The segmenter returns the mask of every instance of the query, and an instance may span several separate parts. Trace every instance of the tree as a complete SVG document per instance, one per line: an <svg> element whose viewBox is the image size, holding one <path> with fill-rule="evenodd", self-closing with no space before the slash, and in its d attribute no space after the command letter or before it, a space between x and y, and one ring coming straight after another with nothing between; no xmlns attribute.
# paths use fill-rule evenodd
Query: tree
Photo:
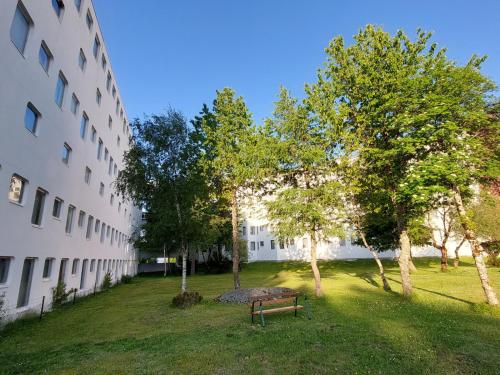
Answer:
<svg viewBox="0 0 500 375"><path fill-rule="evenodd" d="M239 239L238 216L238 194L254 176L252 165L252 147L255 131L250 113L242 97L237 97L234 91L228 87L216 92L212 111L208 111L205 105L201 115L201 128L204 134L204 144L210 152L202 154L202 163L205 169L219 185L221 194L230 202L231 212L233 277L235 290L240 288L239 267Z"/></svg>
<svg viewBox="0 0 500 375"><path fill-rule="evenodd" d="M412 220L420 218L427 212L439 206L440 198L446 196L454 199L463 225L467 226L461 198L470 196L468 192L485 154L480 151L480 141L471 136L477 126L486 126L485 95L494 86L478 71L482 60L474 56L465 67L460 67L446 58L445 51L437 48L435 43L429 44L430 34L419 30L414 42L401 30L393 37L381 29L369 25L354 37L354 44L346 48L341 37L335 38L327 48L328 60L324 69L320 71L317 83L307 89L311 104L322 121L340 132L350 134L349 140L356 139L354 156L360 160L363 167L363 186L370 192L372 205L381 207L388 202L396 225L400 253L398 258L404 296L412 295L412 288L409 271L410 251L409 226ZM489 302L496 305L496 299L487 280L487 275L473 231L469 228L464 232L472 247L481 281Z"/></svg>
<svg viewBox="0 0 500 375"><path fill-rule="evenodd" d="M339 236L343 235L342 223L339 216L341 212L340 183L326 174L331 163L329 147L322 128L309 114L308 110L305 106L298 104L296 99L292 98L286 90L282 89L274 113L274 117L268 120L266 125L267 139L272 138L275 144L269 151L274 153L275 157L268 160L275 160L273 171L274 181L267 180L268 185L276 186L273 197L266 204L269 218L272 224L273 230L281 240L307 235L310 240L310 260L315 282L315 295L322 296L321 278L317 263L317 244L333 235Z"/></svg>
<svg viewBox="0 0 500 375"><path fill-rule="evenodd" d="M141 242L149 248L161 249L165 244L170 248L179 249L182 256L182 277L181 292L187 291L186 268L186 261L189 244L203 235L199 230L203 218L200 214L205 191L202 179L197 168L197 150L191 138L191 130L182 113L170 108L165 114L148 117L143 121L135 120L132 125L134 132L132 147L124 155L125 168L120 173L116 183L118 192L146 210L147 220L144 226L145 235Z"/></svg>

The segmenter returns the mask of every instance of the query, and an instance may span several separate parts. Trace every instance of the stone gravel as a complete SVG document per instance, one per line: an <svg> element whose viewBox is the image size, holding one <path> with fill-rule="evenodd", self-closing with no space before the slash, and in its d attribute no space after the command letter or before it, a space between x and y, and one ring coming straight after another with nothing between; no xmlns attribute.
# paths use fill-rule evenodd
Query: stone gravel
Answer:
<svg viewBox="0 0 500 375"><path fill-rule="evenodd" d="M279 287L261 287L259 288L243 288L236 290L232 290L227 292L216 298L216 301L223 303L232 303L245 304L250 303L253 299L261 297L265 299L278 298L285 294L293 294L298 292L294 289Z"/></svg>

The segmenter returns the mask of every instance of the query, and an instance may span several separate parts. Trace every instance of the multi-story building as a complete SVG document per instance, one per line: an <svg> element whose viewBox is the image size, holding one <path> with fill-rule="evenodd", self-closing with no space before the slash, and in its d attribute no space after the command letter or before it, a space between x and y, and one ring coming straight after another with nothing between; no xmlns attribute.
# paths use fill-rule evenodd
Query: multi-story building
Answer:
<svg viewBox="0 0 500 375"><path fill-rule="evenodd" d="M38 307L45 295L45 303L50 305L52 290L60 280L83 295L98 287L108 271L116 281L124 274L136 274L137 256L129 241L133 228L140 219L141 212L129 202L116 195L113 183L122 167L122 156L129 146L130 130L121 96L91 0L1 0L0 5L0 165L0 291L7 314L15 316Z"/></svg>

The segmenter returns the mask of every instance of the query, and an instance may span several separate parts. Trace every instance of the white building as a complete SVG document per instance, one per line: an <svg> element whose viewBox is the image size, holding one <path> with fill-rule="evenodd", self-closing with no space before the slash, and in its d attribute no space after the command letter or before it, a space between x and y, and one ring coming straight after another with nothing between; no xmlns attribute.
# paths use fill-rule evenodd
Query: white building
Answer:
<svg viewBox="0 0 500 375"><path fill-rule="evenodd" d="M44 296L46 305L50 305L52 290L59 280L64 280L68 288L77 288L80 294L86 294L101 284L104 274L109 271L116 281L123 274L136 274L137 256L128 241L135 223L139 221L141 213L132 205L116 196L112 184L122 166L122 156L128 145L130 130L110 60L91 0L1 0L0 5L0 163L0 291L7 314L13 316L38 308Z"/></svg>

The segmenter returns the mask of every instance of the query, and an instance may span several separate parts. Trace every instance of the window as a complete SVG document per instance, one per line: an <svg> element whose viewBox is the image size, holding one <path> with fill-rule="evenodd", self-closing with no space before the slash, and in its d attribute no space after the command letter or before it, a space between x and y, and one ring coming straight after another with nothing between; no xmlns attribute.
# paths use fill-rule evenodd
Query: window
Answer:
<svg viewBox="0 0 500 375"><path fill-rule="evenodd" d="M104 194L104 187L105 189L104 183L101 182L100 184L99 193L102 197Z"/></svg>
<svg viewBox="0 0 500 375"><path fill-rule="evenodd" d="M121 109L120 112L120 118L123 119L123 109Z"/></svg>
<svg viewBox="0 0 500 375"><path fill-rule="evenodd" d="M78 64L82 72L83 71L84 71L86 67L87 60L85 55L82 49L80 49L79 53L79 57Z"/></svg>
<svg viewBox="0 0 500 375"><path fill-rule="evenodd" d="M339 244L341 246L346 246L346 240L344 239L340 239Z"/></svg>
<svg viewBox="0 0 500 375"><path fill-rule="evenodd" d="M93 49L93 54L96 60L97 60L100 49L100 45L101 45L100 41L97 35L96 35L94 40Z"/></svg>
<svg viewBox="0 0 500 375"><path fill-rule="evenodd" d="M81 121L80 134L80 135L82 139L85 139L89 119L86 113L84 112L83 112Z"/></svg>
<svg viewBox="0 0 500 375"><path fill-rule="evenodd" d="M37 132L37 128L38 122L41 116L40 112L35 108L31 102L29 102L26 108L24 120L25 128L31 132L31 133L36 134Z"/></svg>
<svg viewBox="0 0 500 375"><path fill-rule="evenodd" d="M275 248L275 241L273 240L270 241L270 246L273 251Z"/></svg>
<svg viewBox="0 0 500 375"><path fill-rule="evenodd" d="M255 226L251 226L250 229L250 233L251 235L255 235L256 233L256 228Z"/></svg>
<svg viewBox="0 0 500 375"><path fill-rule="evenodd" d="M79 263L79 259L74 259L72 265L72 275L76 275L78 269Z"/></svg>
<svg viewBox="0 0 500 375"><path fill-rule="evenodd" d="M113 98L117 97L116 96L116 89L114 85L113 84L112 93Z"/></svg>
<svg viewBox="0 0 500 375"><path fill-rule="evenodd" d="M56 197L54 200L53 208L52 212L52 216L55 218L60 218L63 202L63 200L59 198Z"/></svg>
<svg viewBox="0 0 500 375"><path fill-rule="evenodd" d="M71 112L75 115L77 114L79 107L80 103L76 95L73 92L71 103Z"/></svg>
<svg viewBox="0 0 500 375"><path fill-rule="evenodd" d="M101 61L101 65L103 70L106 70L107 62L107 61L104 54L102 54Z"/></svg>
<svg viewBox="0 0 500 375"><path fill-rule="evenodd" d="M265 244L264 246L264 241L260 241L260 247L263 248L264 248Z"/></svg>
<svg viewBox="0 0 500 375"><path fill-rule="evenodd" d="M122 211L121 210L122 203L120 202L119 201L118 208L118 212Z"/></svg>
<svg viewBox="0 0 500 375"><path fill-rule="evenodd" d="M72 148L66 143L64 143L62 151L62 159L63 163L68 164L69 164L70 157L72 150Z"/></svg>
<svg viewBox="0 0 500 375"><path fill-rule="evenodd" d="M260 229L261 234L263 232L267 229L267 225L261 225L259 231Z"/></svg>
<svg viewBox="0 0 500 375"><path fill-rule="evenodd" d="M11 178L10 184L9 195L9 199L10 201L15 203L22 204L23 203L26 180L23 178L19 176L14 174Z"/></svg>
<svg viewBox="0 0 500 375"><path fill-rule="evenodd" d="M86 239L91 239L93 227L94 219L95 218L91 215L89 215L87 225L86 235Z"/></svg>
<svg viewBox="0 0 500 375"><path fill-rule="evenodd" d="M303 248L307 248L308 246L308 240L307 238L303 238L303 240L302 244Z"/></svg>
<svg viewBox="0 0 500 375"><path fill-rule="evenodd" d="M44 41L42 41L39 51L39 62L43 69L47 72L48 72L51 60L53 59L53 56Z"/></svg>
<svg viewBox="0 0 500 375"><path fill-rule="evenodd" d="M279 243L279 247L280 249L284 249L285 247L284 241L280 241Z"/></svg>
<svg viewBox="0 0 500 375"><path fill-rule="evenodd" d="M120 136L117 136L117 146L120 147L120 145L121 141Z"/></svg>
<svg viewBox="0 0 500 375"><path fill-rule="evenodd" d="M14 44L21 54L23 54L25 49L30 27L33 23L28 13L20 1L18 3L11 26L10 30L10 34L11 40Z"/></svg>
<svg viewBox="0 0 500 375"><path fill-rule="evenodd" d="M105 148L104 159L106 161L107 161L109 156L109 152L107 148Z"/></svg>
<svg viewBox="0 0 500 375"><path fill-rule="evenodd" d="M101 233L100 240L101 244L104 240L105 236L106 225L103 221L101 228Z"/></svg>
<svg viewBox="0 0 500 375"><path fill-rule="evenodd" d="M43 212L45 200L47 193L46 191L40 188L38 188L36 192L35 197L32 215L31 222L32 224L40 226L42 223Z"/></svg>
<svg viewBox="0 0 500 375"><path fill-rule="evenodd" d="M69 207L68 205L67 218L65 228L65 232L69 235L72 231L74 215L75 211L75 207L71 205Z"/></svg>
<svg viewBox="0 0 500 375"><path fill-rule="evenodd" d="M64 10L64 5L62 1L63 0L52 0L52 5L55 12L58 18L60 18Z"/></svg>
<svg viewBox="0 0 500 375"><path fill-rule="evenodd" d="M97 132L94 126L92 126L91 129L91 140L94 144L95 143L97 136Z"/></svg>
<svg viewBox="0 0 500 375"><path fill-rule="evenodd" d="M294 239L290 239L289 243L292 247L295 243L294 242Z"/></svg>
<svg viewBox="0 0 500 375"><path fill-rule="evenodd" d="M78 227L82 228L84 226L85 216L86 218L86 213L82 210L79 211L78 222Z"/></svg>
<svg viewBox="0 0 500 375"><path fill-rule="evenodd" d="M46 258L44 263L43 274L43 278L45 279L50 278L52 272L54 260L56 259L52 258Z"/></svg>
<svg viewBox="0 0 500 375"><path fill-rule="evenodd" d="M250 242L250 250L255 251L256 247L255 245L256 245L254 241Z"/></svg>
<svg viewBox="0 0 500 375"><path fill-rule="evenodd" d="M110 242L112 246L114 241L115 235L115 230L116 229L112 228Z"/></svg>
<svg viewBox="0 0 500 375"><path fill-rule="evenodd" d="M55 101L58 106L61 107L63 103L65 91L68 83L65 77L62 72L59 72L58 80L56 85L55 96Z"/></svg>
<svg viewBox="0 0 500 375"><path fill-rule="evenodd" d="M101 138L99 138L97 152L97 159L100 160L102 156L103 144L103 142Z"/></svg>
<svg viewBox="0 0 500 375"><path fill-rule="evenodd" d="M116 115L120 114L119 113L120 104L120 100L118 99L117 98L116 109Z"/></svg>
<svg viewBox="0 0 500 375"><path fill-rule="evenodd" d="M88 167L86 167L85 170L84 179L85 183L89 185L90 184L92 172L90 168Z"/></svg>
<svg viewBox="0 0 500 375"><path fill-rule="evenodd" d="M113 170L114 172L115 177L117 174L117 165L115 162Z"/></svg>
<svg viewBox="0 0 500 375"><path fill-rule="evenodd" d="M110 205L113 205L114 199L114 195L112 194L110 194Z"/></svg>
<svg viewBox="0 0 500 375"><path fill-rule="evenodd" d="M90 272L94 272L95 266L95 259L92 259L90 265Z"/></svg>
<svg viewBox="0 0 500 375"><path fill-rule="evenodd" d="M96 219L95 224L95 230L94 228L95 233L98 233L100 228L100 220L98 219Z"/></svg>
<svg viewBox="0 0 500 375"><path fill-rule="evenodd" d="M11 259L8 257L0 257L0 284L4 284L7 282L9 273L10 263Z"/></svg>
<svg viewBox="0 0 500 375"><path fill-rule="evenodd" d="M74 0L75 6L78 12L80 12L81 8L81 4L82 0Z"/></svg>
<svg viewBox="0 0 500 375"><path fill-rule="evenodd" d="M96 100L97 104L101 105L99 104L101 104L101 100L102 96L100 91L98 88L96 91Z"/></svg>
<svg viewBox="0 0 500 375"><path fill-rule="evenodd" d="M108 71L106 84L106 88L108 92L110 91L111 83L112 78L110 72Z"/></svg>
<svg viewBox="0 0 500 375"><path fill-rule="evenodd" d="M113 159L111 156L109 162L108 174L111 175L112 173L113 163Z"/></svg>
<svg viewBox="0 0 500 375"><path fill-rule="evenodd" d="M86 17L86 22L89 29L90 30L92 29L93 23L93 19L89 9L87 12Z"/></svg>
<svg viewBox="0 0 500 375"><path fill-rule="evenodd" d="M112 127L112 120L111 116L108 116L108 126L110 130Z"/></svg>
<svg viewBox="0 0 500 375"><path fill-rule="evenodd" d="M106 236L109 237L110 235L110 225L107 225Z"/></svg>

